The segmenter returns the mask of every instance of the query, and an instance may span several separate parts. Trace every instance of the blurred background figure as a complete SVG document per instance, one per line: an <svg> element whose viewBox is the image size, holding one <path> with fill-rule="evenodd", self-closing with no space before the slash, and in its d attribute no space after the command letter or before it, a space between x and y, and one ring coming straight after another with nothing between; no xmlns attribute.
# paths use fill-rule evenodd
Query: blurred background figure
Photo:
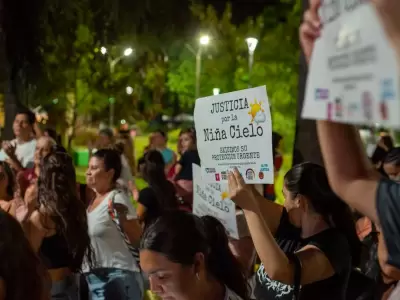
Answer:
<svg viewBox="0 0 400 300"><path fill-rule="evenodd" d="M165 132L161 130L159 130L152 133L152 144L154 148L162 154L165 164L165 171L168 175L171 169L175 164L177 160L177 157L174 151L167 147L167 140L168 142L167 136Z"/></svg>

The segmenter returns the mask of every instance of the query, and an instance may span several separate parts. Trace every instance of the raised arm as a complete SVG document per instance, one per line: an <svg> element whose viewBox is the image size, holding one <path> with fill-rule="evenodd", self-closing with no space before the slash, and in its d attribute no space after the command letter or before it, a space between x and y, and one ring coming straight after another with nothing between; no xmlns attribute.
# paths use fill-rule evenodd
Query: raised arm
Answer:
<svg viewBox="0 0 400 300"><path fill-rule="evenodd" d="M377 221L377 215L375 207L375 199L377 190L378 182L380 178L378 173L374 169L367 159L359 134L354 126L333 123L328 121L317 121L317 129L321 150L329 180L332 188L343 200L363 214L369 217L374 221ZM310 0L310 8L304 15L304 20L300 28L300 41L307 61L310 61L315 42L321 34L322 25L318 14L318 10L321 3L321 0Z"/></svg>
<svg viewBox="0 0 400 300"><path fill-rule="evenodd" d="M317 121L317 126L318 136L322 153L330 184L335 193L349 205L370 218L376 223L378 220L375 205L378 183L380 179L380 175L375 169L369 161L364 150L359 134L354 126L329 122L330 121Z"/></svg>

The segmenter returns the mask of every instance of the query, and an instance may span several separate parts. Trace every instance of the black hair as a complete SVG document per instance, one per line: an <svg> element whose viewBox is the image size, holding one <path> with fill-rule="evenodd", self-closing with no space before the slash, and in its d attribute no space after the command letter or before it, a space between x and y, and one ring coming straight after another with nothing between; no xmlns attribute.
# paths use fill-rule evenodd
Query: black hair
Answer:
<svg viewBox="0 0 400 300"><path fill-rule="evenodd" d="M292 165L296 165L304 162L304 157L301 152L298 148L294 148L293 153L293 158Z"/></svg>
<svg viewBox="0 0 400 300"><path fill-rule="evenodd" d="M108 128L104 128L99 131L99 135L104 135L110 138L110 139L114 137L114 133L113 133L112 129Z"/></svg>
<svg viewBox="0 0 400 300"><path fill-rule="evenodd" d="M91 246L91 242L88 230L86 208L78 196L75 169L72 158L66 152L52 152L44 157L40 165L40 171L38 181L38 201L39 205L43 206L46 215L50 217L54 224L57 234L62 235L65 239L68 245L70 257L69 267L74 274L81 270L83 259L86 258L90 267L92 266L94 258Z"/></svg>
<svg viewBox="0 0 400 300"><path fill-rule="evenodd" d="M109 148L114 150L118 152L120 155L124 154L125 146L124 142L122 141L118 141L113 145L109 147Z"/></svg>
<svg viewBox="0 0 400 300"><path fill-rule="evenodd" d="M166 213L161 216L148 226L143 235L140 246L141 250L150 250L159 253L163 255L172 262L187 266L193 266L196 253L201 253L204 255L207 272L222 284L233 290L236 294L244 299L249 299L246 279L243 273L240 265L232 253L229 247L229 243L225 228L218 220L210 216L199 217L189 213L177 210Z"/></svg>
<svg viewBox="0 0 400 300"><path fill-rule="evenodd" d="M386 155L387 157L388 152L382 148L378 146L377 146L374 151L371 157L370 158L371 162L375 165L375 164L382 163L385 159Z"/></svg>
<svg viewBox="0 0 400 300"><path fill-rule="evenodd" d="M272 141L273 149L277 149L279 146L280 141L284 138L278 133L274 131L273 133L272 131Z"/></svg>
<svg viewBox="0 0 400 300"><path fill-rule="evenodd" d="M171 182L167 180L165 173L165 163L162 155L159 151L151 150L144 155L144 159L142 163L143 167L141 170L143 172L143 176L155 194L157 201L157 206L158 214L162 214L164 211L178 208L178 202L175 189Z"/></svg>
<svg viewBox="0 0 400 300"><path fill-rule="evenodd" d="M285 174L285 185L287 189L293 196L300 195L307 197L315 211L323 217L326 223L332 227L336 227L347 239L349 244L352 258L352 262L354 266L358 266L360 258L361 248L361 244L356 233L355 225L350 208L334 193L329 184L328 178L324 167L310 162L306 162L294 166Z"/></svg>
<svg viewBox="0 0 400 300"><path fill-rule="evenodd" d="M387 134L382 136L381 135L381 139L383 143L388 149L388 151L391 151L394 147L394 142L391 136Z"/></svg>
<svg viewBox="0 0 400 300"><path fill-rule="evenodd" d="M29 124L32 125L35 123L36 119L36 117L34 113L30 110L26 108L19 108L16 114L17 115L22 114L27 116Z"/></svg>
<svg viewBox="0 0 400 300"><path fill-rule="evenodd" d="M95 157L103 160L106 171L108 171L112 169L114 170L114 175L112 179L114 183L120 178L122 170L122 166L121 157L120 153L115 150L111 149L100 149L94 153L92 157Z"/></svg>
<svg viewBox="0 0 400 300"><path fill-rule="evenodd" d="M0 161L0 166L2 166L6 175L8 180L8 184L6 188L7 195L10 197L13 197L14 195L15 186L16 182L14 173L11 168L9 164L6 162L2 161L1 163Z"/></svg>
<svg viewBox="0 0 400 300"><path fill-rule="evenodd" d="M389 164L387 163L393 164L396 166L400 166L400 147L395 147L397 148L393 148L386 156L384 160L384 164Z"/></svg>
<svg viewBox="0 0 400 300"><path fill-rule="evenodd" d="M61 136L58 134L57 134L56 130L55 130L51 128L46 128L45 131L48 135L50 137L59 145L62 146Z"/></svg>
<svg viewBox="0 0 400 300"><path fill-rule="evenodd" d="M157 130L155 131L154 132L154 133L158 133L163 137L166 139L167 139L167 133L166 135L165 131L161 130Z"/></svg>
<svg viewBox="0 0 400 300"><path fill-rule="evenodd" d="M3 258L0 263L0 277L4 282L7 294L6 299L15 300L26 300L24 299L39 300L44 299L48 291L45 285L50 283L46 268L35 253L26 237L22 228L16 219L4 211L0 209L0 225L1 229L0 236L0 254Z"/></svg>

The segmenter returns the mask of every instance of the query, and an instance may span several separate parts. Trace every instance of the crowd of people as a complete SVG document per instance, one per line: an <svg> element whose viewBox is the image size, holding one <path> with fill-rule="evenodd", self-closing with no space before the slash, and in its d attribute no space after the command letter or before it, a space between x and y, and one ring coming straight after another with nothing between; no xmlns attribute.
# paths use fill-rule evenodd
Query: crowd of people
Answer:
<svg viewBox="0 0 400 300"><path fill-rule="evenodd" d="M400 294L400 150L388 135L381 138L372 154L368 157L357 130L353 126L325 121L317 121L318 134L325 167L309 162L299 162L301 155L296 155L296 162L284 177L283 194L285 200L283 206L274 202L276 195L272 185L259 188L246 183L237 169L228 174L229 196L236 204L239 239L228 237L224 226L212 216L199 217L192 214L193 184L192 164L200 164L194 129L181 130L176 153L167 147L168 135L162 131L154 131L143 156L135 163L132 140L125 131L118 140L111 129L102 129L95 144L91 145L85 184L77 183L73 159L61 145L58 135L52 130L41 131L35 124L35 115L27 109L17 112L13 126L15 140L3 141L0 153L0 256L0 300L94 299L137 300L147 298L146 290L163 299L190 300L200 299L231 300L270 299L331 300L399 300ZM395 49L400 55L400 0L373 0L373 4ZM300 39L307 61L311 58L315 40L320 36L322 25L318 15L320 0L310 0L310 6L300 27ZM273 139L274 166L277 173L282 164L280 149L282 137L274 132ZM134 176L141 176L149 184L139 192L134 183ZM259 268L253 268L258 259Z"/></svg>

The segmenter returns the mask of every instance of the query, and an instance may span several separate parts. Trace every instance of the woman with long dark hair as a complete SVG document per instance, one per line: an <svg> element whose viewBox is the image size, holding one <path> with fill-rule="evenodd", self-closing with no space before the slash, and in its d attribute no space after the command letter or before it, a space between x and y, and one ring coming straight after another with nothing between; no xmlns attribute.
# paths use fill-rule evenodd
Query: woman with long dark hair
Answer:
<svg viewBox="0 0 400 300"><path fill-rule="evenodd" d="M96 259L95 267L85 266L84 270L88 284L91 300L141 300L143 293L143 279L138 265L129 247L127 241L131 246L138 245L142 233L142 229L138 221L136 211L125 192L117 188L117 181L120 177L122 168L121 157L117 151L110 149L101 149L94 153L89 162L89 166L86 174L87 184L95 193L95 197L89 205L87 212L88 218L89 232Z"/></svg>
<svg viewBox="0 0 400 300"><path fill-rule="evenodd" d="M32 199L36 199L37 207L30 215L28 208L25 204L17 207L16 216L20 221L33 248L46 266L52 281L52 287L51 294L53 299L60 299L71 300L78 299L78 291L74 273L80 273L84 256L88 259L90 265L92 265L92 252L90 244L85 206L77 197L75 171L72 159L67 153L55 151L45 157L40 165L39 177L37 183L30 186L25 193L25 203L32 203Z"/></svg>
<svg viewBox="0 0 400 300"><path fill-rule="evenodd" d="M138 200L139 204L138 209L138 216L140 221L144 223L144 225L148 224L163 213L164 211L176 209L178 208L178 202L173 184L167 180L164 170L165 170L165 161L161 153L156 150L151 150L144 155L144 160L141 166L141 174L148 184L149 186L140 191Z"/></svg>
<svg viewBox="0 0 400 300"><path fill-rule="evenodd" d="M33 250L20 225L13 217L4 211L0 209L0 257L4 258L0 261L0 300L24 300L28 299L33 300L49 300L49 291L47 283L48 276L44 266Z"/></svg>
<svg viewBox="0 0 400 300"><path fill-rule="evenodd" d="M273 203L267 203L270 208L267 212L264 204L265 200L257 196L250 186L246 185L238 170L229 174L229 186L231 199L244 210L249 229L262 264L257 273L255 293L256 299L291 299L295 296L301 297L295 299L325 299L340 300L346 298L348 280L353 266L358 266L361 245L355 232L355 228L350 209L333 193L329 185L324 168L312 163L304 163L295 166L286 174L283 191L285 198L284 208L275 207Z"/></svg>
<svg viewBox="0 0 400 300"><path fill-rule="evenodd" d="M164 214L148 226L144 233L141 241L140 254L141 267L149 276L151 290L163 299L196 300L210 299L217 300L244 300L249 299L246 280L239 264L229 249L228 240L225 229L221 223L213 217L207 216L201 218L182 211L172 211Z"/></svg>

